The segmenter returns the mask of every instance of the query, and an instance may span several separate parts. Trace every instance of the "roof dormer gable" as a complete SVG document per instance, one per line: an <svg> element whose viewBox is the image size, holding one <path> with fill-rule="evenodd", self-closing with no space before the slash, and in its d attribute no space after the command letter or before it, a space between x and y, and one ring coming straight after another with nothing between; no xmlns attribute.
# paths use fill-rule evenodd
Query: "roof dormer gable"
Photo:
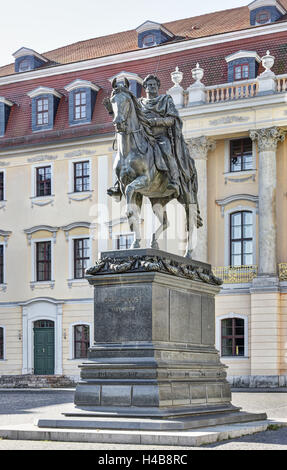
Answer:
<svg viewBox="0 0 287 470"><path fill-rule="evenodd" d="M49 62L49 60L35 51L26 47L22 47L13 54L13 56L15 59L15 73L21 72L25 72L36 69L40 67Z"/></svg>
<svg viewBox="0 0 287 470"><path fill-rule="evenodd" d="M150 47L158 45L168 41L174 38L174 35L162 25L158 23L148 20L136 28L138 35L138 47L141 48Z"/></svg>

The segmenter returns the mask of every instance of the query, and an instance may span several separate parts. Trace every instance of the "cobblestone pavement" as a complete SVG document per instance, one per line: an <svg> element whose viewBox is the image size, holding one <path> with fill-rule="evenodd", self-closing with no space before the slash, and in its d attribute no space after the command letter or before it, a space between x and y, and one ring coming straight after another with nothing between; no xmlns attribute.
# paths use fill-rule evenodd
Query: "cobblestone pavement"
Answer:
<svg viewBox="0 0 287 470"><path fill-rule="evenodd" d="M287 427L271 430L239 438L199 447L178 447L107 444L61 442L26 441L0 440L0 450L106 450L129 451L134 450L138 451L145 450L170 450L174 451L179 450L254 450L287 450ZM37 419L58 416L66 410L70 410L73 405L74 390L60 390L7 390L1 389L0 394L0 425L32 423ZM232 403L246 411L254 412L265 411L269 419L287 420L287 390L281 390L277 392L239 391L232 392Z"/></svg>

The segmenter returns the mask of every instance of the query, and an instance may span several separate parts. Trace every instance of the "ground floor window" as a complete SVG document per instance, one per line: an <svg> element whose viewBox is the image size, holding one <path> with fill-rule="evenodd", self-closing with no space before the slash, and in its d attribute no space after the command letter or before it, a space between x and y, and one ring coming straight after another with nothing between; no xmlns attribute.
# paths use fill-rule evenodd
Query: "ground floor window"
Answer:
<svg viewBox="0 0 287 470"><path fill-rule="evenodd" d="M74 328L74 357L75 359L82 358L87 358L89 345L90 345L90 336L89 325L75 325Z"/></svg>
<svg viewBox="0 0 287 470"><path fill-rule="evenodd" d="M244 356L244 319L238 318L228 318L221 321L221 356Z"/></svg>

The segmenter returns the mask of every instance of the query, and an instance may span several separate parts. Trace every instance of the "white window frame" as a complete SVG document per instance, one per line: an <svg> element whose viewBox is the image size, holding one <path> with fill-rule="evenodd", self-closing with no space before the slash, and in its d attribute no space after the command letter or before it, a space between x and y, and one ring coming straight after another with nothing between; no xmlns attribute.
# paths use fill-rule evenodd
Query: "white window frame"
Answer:
<svg viewBox="0 0 287 470"><path fill-rule="evenodd" d="M68 190L68 194L73 194L77 195L86 194L92 191L92 173L93 175L92 166L92 159L90 158L85 158L81 157L83 158L69 160L69 171ZM75 192L74 189L74 164L77 163L85 162L86 161L90 162L89 163L89 189L85 191L79 192Z"/></svg>
<svg viewBox="0 0 287 470"><path fill-rule="evenodd" d="M78 279L74 278L74 240L77 239L81 239L85 238L88 239L89 253L89 264L92 265L92 240L90 236L91 235L82 234L80 235L70 235L68 239L69 247L69 281L78 282L84 282L82 281L88 282L83 278Z"/></svg>
<svg viewBox="0 0 287 470"><path fill-rule="evenodd" d="M238 140L243 139L249 137L247 136L241 136L243 137L239 137L230 139L226 139L224 142L224 175L227 176L244 176L256 173L256 142L252 140L252 145L253 167L252 169L235 172L231 172L230 169L230 142L233 140Z"/></svg>
<svg viewBox="0 0 287 470"><path fill-rule="evenodd" d="M257 209L253 207L249 206L243 206L240 205L224 211L224 254L225 266L230 266L231 262L230 257L230 215L235 212L243 211L247 211L252 212L253 226L253 261L252 265L256 265L256 240L257 236L256 231L256 219Z"/></svg>
<svg viewBox="0 0 287 470"><path fill-rule="evenodd" d="M3 330L3 359L0 359L0 362L6 360L6 326L0 324L0 328L4 329Z"/></svg>
<svg viewBox="0 0 287 470"><path fill-rule="evenodd" d="M0 209L5 208L6 206L7 198L7 194L6 177L6 169L0 169L0 173L3 173L3 183L4 187L3 196L3 200L0 200Z"/></svg>
<svg viewBox="0 0 287 470"><path fill-rule="evenodd" d="M120 232L114 233L112 237L112 241L113 249L116 250L117 250L117 241L120 236L131 235L135 236L135 232L127 231L129 232Z"/></svg>
<svg viewBox="0 0 287 470"><path fill-rule="evenodd" d="M85 321L78 321L71 324L70 323L69 330L69 359L71 360L80 361L83 359L81 358L75 358L74 355L74 327L80 325L84 325L89 326L89 333L90 347L93 343L94 331L93 323L92 323Z"/></svg>
<svg viewBox="0 0 287 470"><path fill-rule="evenodd" d="M0 246L3 246L3 281L4 282L0 283L0 287L5 287L6 285L6 246L5 242L0 242Z"/></svg>
<svg viewBox="0 0 287 470"><path fill-rule="evenodd" d="M216 348L219 352L220 356L221 357L228 360L236 360L249 359L248 350L248 322L249 320L248 315L244 314L240 314L232 312L228 312L230 313L224 315L216 316ZM226 319L230 319L231 318L236 318L243 319L244 321L244 355L242 356L222 356L221 353L221 321Z"/></svg>
<svg viewBox="0 0 287 470"><path fill-rule="evenodd" d="M52 238L39 238L35 239L31 239L31 257L32 277L31 282L36 285L49 284L54 284L55 280L54 271L54 239ZM51 280L43 281L38 281L37 278L36 254L36 244L39 242L48 242L48 240L51 244Z"/></svg>
<svg viewBox="0 0 287 470"><path fill-rule="evenodd" d="M54 164L50 162L46 162L48 163L46 164L43 162L31 166L31 198L41 199L50 198L54 196ZM37 169L40 168L44 167L48 167L49 165L51 168L51 195L43 196L37 196Z"/></svg>

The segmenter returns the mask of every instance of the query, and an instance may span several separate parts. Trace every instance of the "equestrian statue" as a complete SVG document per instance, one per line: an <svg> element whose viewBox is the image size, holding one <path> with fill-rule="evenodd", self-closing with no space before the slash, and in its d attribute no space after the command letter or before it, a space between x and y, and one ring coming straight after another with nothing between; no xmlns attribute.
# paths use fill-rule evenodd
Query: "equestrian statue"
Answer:
<svg viewBox="0 0 287 470"><path fill-rule="evenodd" d="M151 236L151 248L159 249L158 240L160 235L168 226L166 207L167 203L174 199L184 206L186 217L187 242L185 257L192 258L192 236L194 229L203 225L200 213L197 196L198 188L197 174L194 161L191 157L182 133L182 122L171 96L167 94L159 95L160 81L157 76L150 74L142 81L147 97L137 99L129 89L129 81L125 78L123 83L117 83L117 79L113 79L111 98L106 98L103 102L109 114L113 116L113 122L116 131L117 147L117 153L114 165L117 180L114 186L108 189L108 194L119 201L123 195L126 199L126 213L131 231L135 233L135 238L131 248L140 248L141 237L140 224L140 214L143 196L149 198L152 208L160 223L159 227Z"/></svg>

